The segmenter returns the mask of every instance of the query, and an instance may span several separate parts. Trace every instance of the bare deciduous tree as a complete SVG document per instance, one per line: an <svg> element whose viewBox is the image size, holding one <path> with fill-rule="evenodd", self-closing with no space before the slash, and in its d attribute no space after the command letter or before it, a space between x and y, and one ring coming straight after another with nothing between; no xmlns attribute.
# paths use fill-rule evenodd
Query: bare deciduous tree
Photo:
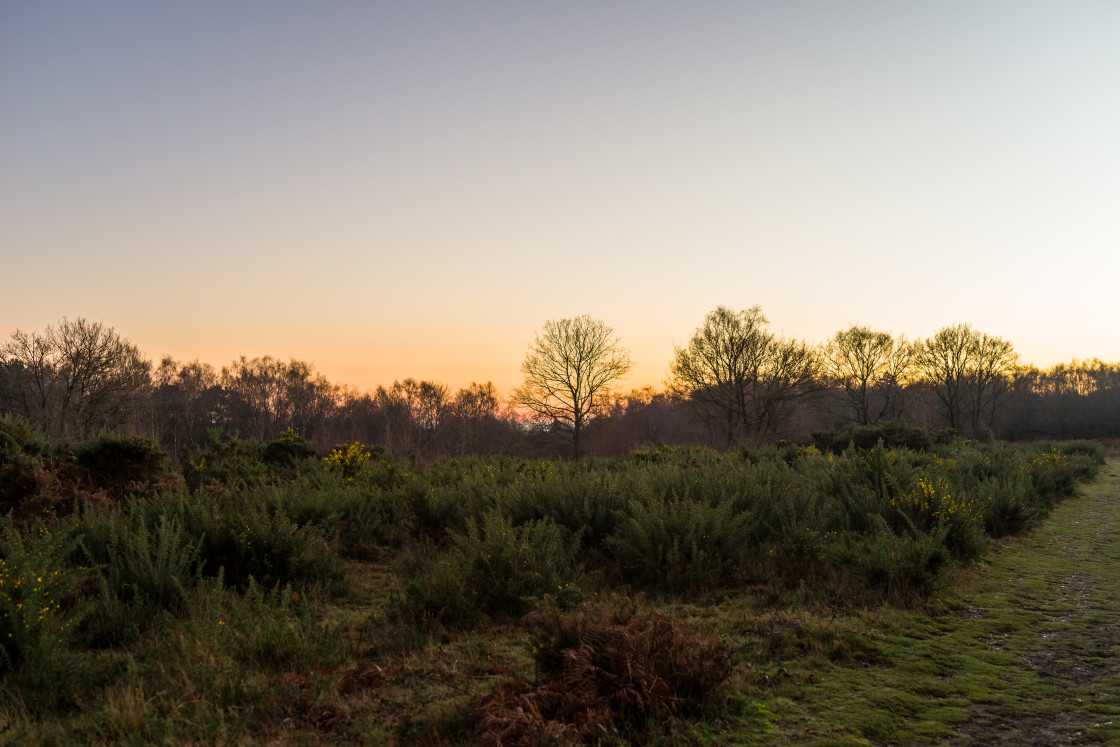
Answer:
<svg viewBox="0 0 1120 747"><path fill-rule="evenodd" d="M178 454L182 448L202 444L209 429L216 425L222 400L222 394L218 374L211 365L197 360L183 364L169 356L165 356L153 374L155 412L162 444L173 454Z"/></svg>
<svg viewBox="0 0 1120 747"><path fill-rule="evenodd" d="M397 453L412 452L414 456L426 454L437 438L448 403L448 387L441 383L407 378L403 381L395 381L389 389L379 386L374 395L374 400L385 416L385 443Z"/></svg>
<svg viewBox="0 0 1120 747"><path fill-rule="evenodd" d="M613 330L603 322L584 315L576 318L548 321L532 343L521 368L525 378L523 386L514 391L510 401L531 411L534 416L554 429L570 437L575 458L581 457L581 436L585 426L609 405L610 387L631 370L632 364L629 353L613 335Z"/></svg>
<svg viewBox="0 0 1120 747"><path fill-rule="evenodd" d="M989 431L998 405L1008 390L1010 378L1019 361L1011 343L975 330L968 323L940 329L934 336L923 341L917 348L916 362L925 380L933 389L941 405L944 419L950 426L959 430L969 425L975 433Z"/></svg>
<svg viewBox="0 0 1120 747"><path fill-rule="evenodd" d="M131 422L135 426L142 410L146 409L150 384L151 363L143 358L138 348L122 338L111 328L79 318L72 322L64 318L55 326L48 326L43 334L17 330L0 350L0 359L9 375L5 393L7 407L39 423L49 434L85 438L103 429L114 429Z"/></svg>
<svg viewBox="0 0 1120 747"><path fill-rule="evenodd" d="M991 429L994 423L998 406L1008 394L1014 372L1019 366L1019 358L1011 342L976 331L973 348L973 362L971 384L971 403L973 432L991 434Z"/></svg>
<svg viewBox="0 0 1120 747"><path fill-rule="evenodd" d="M739 312L721 306L707 315L704 325L697 330L687 346L676 346L668 383L674 393L689 400L709 426L721 430L729 446L749 435L758 436L773 432L795 400L818 389L819 355L814 347L800 341L780 339L766 330L767 321L759 305Z"/></svg>
<svg viewBox="0 0 1120 747"><path fill-rule="evenodd" d="M889 333L874 331L864 326L853 326L846 330L838 331L823 348L822 361L823 370L835 386L842 387L849 419L860 425L867 425L877 420L900 417L903 410L902 398L913 363L913 346L902 337L893 338Z"/></svg>
<svg viewBox="0 0 1120 747"><path fill-rule="evenodd" d="M453 453L464 455L474 453L481 447L500 448L498 440L508 446L509 438L500 439L499 434L508 435L507 422L502 419L501 406L495 386L489 381L484 384L472 382L469 387L460 389L452 399L448 408L448 420Z"/></svg>
<svg viewBox="0 0 1120 747"><path fill-rule="evenodd" d="M221 371L221 384L226 400L226 420L228 425L244 434L263 441L274 437L282 430L290 427L306 438L315 439L334 406L336 390L323 375L315 373L311 364L293 359L287 363L269 356L250 359L243 356Z"/></svg>

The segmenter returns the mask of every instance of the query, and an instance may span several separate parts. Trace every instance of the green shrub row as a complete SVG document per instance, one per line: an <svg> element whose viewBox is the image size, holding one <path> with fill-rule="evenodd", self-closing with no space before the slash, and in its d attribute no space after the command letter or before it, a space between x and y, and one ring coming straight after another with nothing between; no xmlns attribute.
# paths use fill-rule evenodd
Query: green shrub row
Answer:
<svg viewBox="0 0 1120 747"><path fill-rule="evenodd" d="M75 501L73 516L58 518L51 531L67 540L65 560L54 570L92 573L97 593L80 626L90 640L110 641L133 637L160 614L180 614L193 591L211 579L241 591L256 585L330 588L341 579L341 557L398 559L402 579L397 612L410 620L464 625L485 616L516 615L545 594L574 599L604 584L666 594L697 594L744 582L866 590L879 595L928 594L953 562L966 562L982 554L989 539L1026 529L1103 464L1103 448L1090 442L1012 446L934 438L915 449L889 446L882 438L871 446L853 437L839 453L809 445L784 444L736 453L650 444L623 458L562 462L486 457L451 460L423 469L358 444L343 444L322 457L290 431L266 445L212 434L209 444L186 454L176 476L146 441L108 436L66 447L67 480L78 476L110 499ZM18 420L0 421L0 469L48 474L61 451ZM918 438L903 430L895 440Z"/></svg>

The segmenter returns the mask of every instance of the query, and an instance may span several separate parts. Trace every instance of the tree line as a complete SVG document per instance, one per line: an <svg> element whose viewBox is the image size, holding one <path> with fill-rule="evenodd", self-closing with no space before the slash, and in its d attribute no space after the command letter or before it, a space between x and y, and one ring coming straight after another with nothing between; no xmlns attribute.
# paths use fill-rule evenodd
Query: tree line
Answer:
<svg viewBox="0 0 1120 747"><path fill-rule="evenodd" d="M629 354L607 324L586 316L547 322L530 345L521 368L525 382L504 399L490 381L454 390L439 382L409 378L365 392L329 381L306 361L243 357L220 368L199 361L181 362L167 356L155 365L115 330L97 322L63 320L41 332L18 330L0 347L0 411L28 417L50 435L80 439L108 430L151 436L174 455L223 433L268 441L289 428L322 447L357 441L423 460L492 452L530 456L620 453L650 441L730 447L779 439L803 439L816 430L841 429L890 422L934 429L946 428L979 439L1098 438L1120 437L1120 364L1075 361L1044 370L1022 365L1011 343L963 324L943 328L929 338L914 340L858 325L839 331L820 345L771 333L760 306L740 311L721 306L710 312L688 341L675 347L663 389L617 390L632 365Z"/></svg>

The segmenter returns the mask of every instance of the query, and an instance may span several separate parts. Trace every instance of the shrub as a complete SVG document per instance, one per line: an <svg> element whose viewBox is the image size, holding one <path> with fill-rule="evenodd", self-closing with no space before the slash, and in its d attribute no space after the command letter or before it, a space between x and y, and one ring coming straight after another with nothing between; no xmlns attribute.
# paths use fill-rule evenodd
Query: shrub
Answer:
<svg viewBox="0 0 1120 747"><path fill-rule="evenodd" d="M1033 486L1028 476L1018 471L1007 480L989 479L977 486L978 495L985 495L982 520L985 532L990 536L996 538L1017 534L1032 526L1041 512Z"/></svg>
<svg viewBox="0 0 1120 747"><path fill-rule="evenodd" d="M501 495L501 504L515 525L535 520L549 519L579 535L585 548L600 549L606 538L612 534L624 516L629 502L624 492L637 481L637 474L619 480L617 475L597 474L568 474L555 470L551 462L541 462L538 467L524 474Z"/></svg>
<svg viewBox="0 0 1120 747"><path fill-rule="evenodd" d="M1040 498L1049 505L1053 505L1063 497L1073 493L1079 474L1068 456L1054 445L1036 445L1035 454L1026 468L1035 490ZM1049 446L1048 450L1043 450L1044 446Z"/></svg>
<svg viewBox="0 0 1120 747"><path fill-rule="evenodd" d="M483 744L523 744L551 742L558 738L584 742L611 732L627 740L639 741L646 730L668 718L697 712L717 692L731 672L727 652L716 637L683 629L663 616L638 613L634 604L611 607L590 605L565 613L553 602L526 616L525 621L531 628L532 654L538 666L538 682L511 681L503 683L476 708L476 736Z"/></svg>
<svg viewBox="0 0 1120 747"><path fill-rule="evenodd" d="M51 444L30 421L18 416L5 414L0 416L0 510L19 508L25 502L48 493L56 493L59 482L51 463ZM57 496L47 495L49 499Z"/></svg>
<svg viewBox="0 0 1120 747"><path fill-rule="evenodd" d="M359 442L343 443L331 449L323 459L330 469L338 473L343 480L352 482L364 471L372 456L371 450Z"/></svg>
<svg viewBox="0 0 1120 747"><path fill-rule="evenodd" d="M156 517L151 525L144 514L101 509L85 511L74 533L86 561L97 569L101 593L82 629L84 635L99 645L135 639L147 624L161 611L177 612L182 609L187 593L201 581L203 564L199 557L199 550L181 521L166 514Z"/></svg>
<svg viewBox="0 0 1120 747"><path fill-rule="evenodd" d="M281 513L270 514L265 503L254 496L213 496L200 493L192 496L182 494L162 495L148 501L134 501L124 508L90 508L83 512L77 531L92 560L112 569L112 555L121 550L141 556L145 551L152 557L173 551L172 536L184 552L194 553L195 564L203 577L217 577L220 572L231 585L244 589L252 578L261 584L330 585L342 577L338 556L332 551L321 528L309 525L300 526ZM159 561L152 570L188 567L182 564ZM144 550L142 536L158 543ZM133 550L126 549L130 543L138 543Z"/></svg>
<svg viewBox="0 0 1120 747"><path fill-rule="evenodd" d="M184 626L195 640L205 643L211 652L228 656L244 666L255 671L279 673L301 668L310 660L317 661L329 660L342 653L338 629L323 625L316 621L306 594L295 593L290 585L277 585L268 590L251 581L242 593L232 593L219 579L206 580L192 594L188 601L189 617Z"/></svg>
<svg viewBox="0 0 1120 747"><path fill-rule="evenodd" d="M206 574L212 577L222 570L227 581L236 587L245 588L253 578L261 585L287 584L332 586L342 578L342 571L337 555L331 549L322 528L308 525L300 526L282 514L270 515L262 504L245 504L232 509L219 503L199 500L188 501L180 500L177 507L179 514L195 539Z"/></svg>
<svg viewBox="0 0 1120 747"><path fill-rule="evenodd" d="M181 469L189 489L195 491L202 488L238 491L265 484L270 480L268 469L262 458L263 446L258 442L233 436L223 436L219 431L210 430L207 443L196 448L184 450L181 457Z"/></svg>
<svg viewBox="0 0 1120 747"><path fill-rule="evenodd" d="M644 502L631 500L625 518L604 544L617 563L619 574L625 582L641 587L673 592L706 590L727 579L738 567L745 554L756 542L756 526L753 514L735 511L733 501L727 500L713 506L708 503L678 498L659 498Z"/></svg>
<svg viewBox="0 0 1120 747"><path fill-rule="evenodd" d="M302 463L314 458L317 453L314 444L301 437L292 428L287 428L274 439L265 445L261 455L262 461L274 469L290 474Z"/></svg>
<svg viewBox="0 0 1120 747"><path fill-rule="evenodd" d="M0 672L29 667L48 672L64 665L62 658L75 623L88 613L88 606L83 600L67 599L84 575L83 569L67 565L67 558L74 552L75 542L61 533L51 531L39 524L22 533L5 524L0 532L0 659Z"/></svg>
<svg viewBox="0 0 1120 747"><path fill-rule="evenodd" d="M576 559L578 536L548 520L534 521L516 527L497 509L485 512L480 521L469 519L465 533L451 533L452 548L445 552L428 551L406 585L404 604L411 617L417 620L432 619L449 624L469 622L481 615L505 615L522 613L527 600L551 593L564 592L570 596L577 594L582 574Z"/></svg>
<svg viewBox="0 0 1120 747"><path fill-rule="evenodd" d="M147 486L150 492L156 482L167 475L166 459L155 443L145 438L120 436L109 433L102 433L94 439L80 443L74 449L77 465L87 472L93 487L107 490L115 497L122 498L128 490L136 486Z"/></svg>
<svg viewBox="0 0 1120 747"><path fill-rule="evenodd" d="M958 558L972 558L978 556L984 549L984 521L985 505L959 493L954 495L946 477L917 477L915 488L891 501L891 506L898 512L893 515L902 519L902 525L896 520L895 532L912 527L927 532L942 526L945 530L945 543L949 550Z"/></svg>
<svg viewBox="0 0 1120 747"><path fill-rule="evenodd" d="M948 528L941 525L927 532L915 527L899 535L892 531L883 517L876 515L871 518L872 528L870 532L857 535L853 533L841 533L829 549L829 556L836 565L848 568L870 586L896 599L903 600L917 596L925 596L934 591L951 562L951 554L945 542Z"/></svg>

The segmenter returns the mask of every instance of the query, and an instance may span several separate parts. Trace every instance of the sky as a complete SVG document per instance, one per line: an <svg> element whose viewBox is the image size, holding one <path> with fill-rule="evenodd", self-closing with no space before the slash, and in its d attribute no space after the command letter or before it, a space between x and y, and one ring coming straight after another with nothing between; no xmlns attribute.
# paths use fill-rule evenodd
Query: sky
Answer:
<svg viewBox="0 0 1120 747"><path fill-rule="evenodd" d="M505 394L521 382L520 365L534 336L547 320L589 315L611 326L635 362L622 387L661 386L673 354L717 306L762 308L774 333L818 343L855 323L917 339L959 322L1011 341L1025 362L1044 367L1076 359L1120 360L1120 2L975 0L930 3L856 2L382 2L1 0L0 5L0 338L79 317L109 325L156 362L165 355L222 366L242 355L309 361L332 381L365 390L411 376L459 387L490 380Z"/></svg>

